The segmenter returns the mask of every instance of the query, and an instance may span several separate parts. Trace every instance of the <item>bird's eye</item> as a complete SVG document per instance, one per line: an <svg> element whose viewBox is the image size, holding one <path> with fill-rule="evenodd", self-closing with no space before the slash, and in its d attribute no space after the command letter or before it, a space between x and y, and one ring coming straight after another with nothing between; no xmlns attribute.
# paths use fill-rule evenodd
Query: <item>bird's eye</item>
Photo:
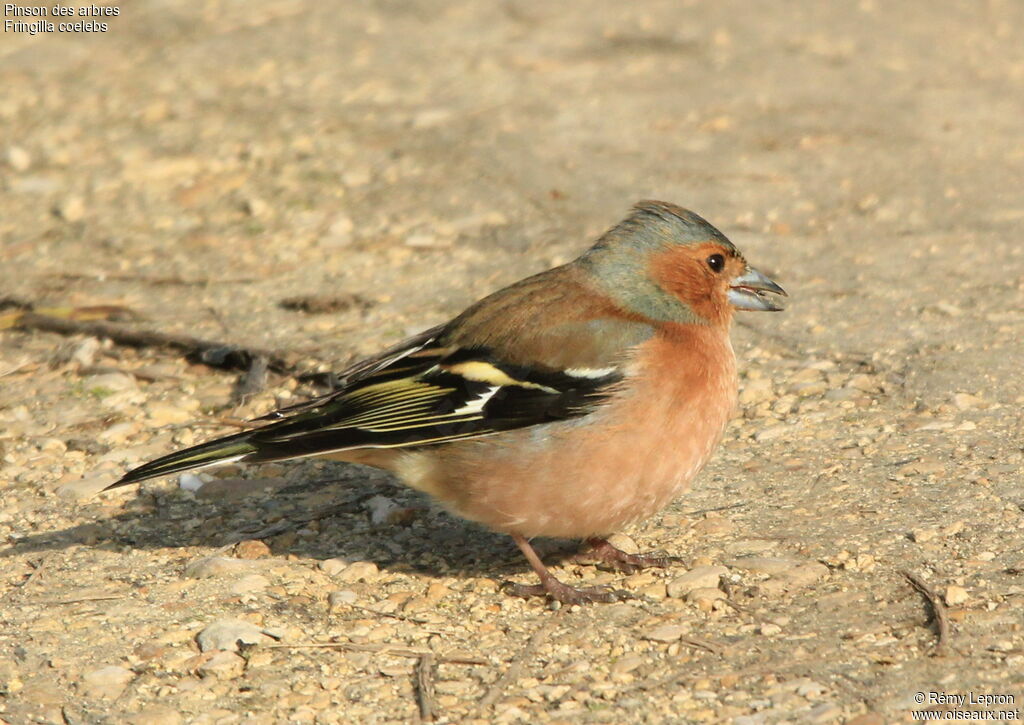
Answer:
<svg viewBox="0 0 1024 725"><path fill-rule="evenodd" d="M707 265L715 272L721 272L725 264L725 259L723 255L719 254L713 254L707 258Z"/></svg>

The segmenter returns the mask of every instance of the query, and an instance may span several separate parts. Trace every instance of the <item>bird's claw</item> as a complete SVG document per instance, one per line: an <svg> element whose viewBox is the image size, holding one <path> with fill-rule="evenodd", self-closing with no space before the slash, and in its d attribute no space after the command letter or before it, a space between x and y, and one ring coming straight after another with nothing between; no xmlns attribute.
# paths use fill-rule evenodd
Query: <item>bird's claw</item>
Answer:
<svg viewBox="0 0 1024 725"><path fill-rule="evenodd" d="M595 563L625 574L632 574L646 568L664 568L683 563L681 558L669 555L661 550L647 554L631 554L624 552L604 539L588 541L588 548L573 559L580 563Z"/></svg>

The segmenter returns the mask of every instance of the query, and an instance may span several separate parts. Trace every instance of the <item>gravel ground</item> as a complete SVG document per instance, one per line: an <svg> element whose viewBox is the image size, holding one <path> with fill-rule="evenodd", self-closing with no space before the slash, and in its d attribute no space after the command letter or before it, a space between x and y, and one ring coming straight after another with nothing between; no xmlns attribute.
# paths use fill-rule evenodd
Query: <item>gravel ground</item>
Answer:
<svg viewBox="0 0 1024 725"><path fill-rule="evenodd" d="M4 723L390 723L435 717L444 722L857 722L911 722L920 692L932 710L1018 710L1024 696L1024 493L1021 488L1024 333L1024 44L1024 5L1014 2L586 2L377 0L339 5L299 0L193 3L139 0L122 6L105 33L0 35L0 327L22 301L41 307L119 305L138 317L124 326L297 352L301 365L335 367L445 318L487 291L573 256L640 198L665 198L703 213L793 295L787 313L743 316L733 333L741 368L741 409L695 491L624 537L621 544L679 554L682 565L624 578L637 598L620 604L558 609L502 595L500 582L532 578L510 541L449 517L376 471L314 461L252 467L92 495L130 465L230 429L230 423L314 392L284 375L239 405L235 374L189 363L173 353L15 328L0 331L0 715ZM566 541L545 545L559 576L599 583L622 577L562 559ZM940 647L932 611L943 610L950 630ZM941 696L973 694L978 704L944 705ZM938 603L911 586L903 571L919 577Z"/></svg>

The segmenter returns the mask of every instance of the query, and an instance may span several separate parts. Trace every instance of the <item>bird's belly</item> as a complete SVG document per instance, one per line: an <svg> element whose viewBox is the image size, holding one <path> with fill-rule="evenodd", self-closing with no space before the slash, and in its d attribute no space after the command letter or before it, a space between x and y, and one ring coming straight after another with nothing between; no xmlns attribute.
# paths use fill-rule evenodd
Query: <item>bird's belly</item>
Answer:
<svg viewBox="0 0 1024 725"><path fill-rule="evenodd" d="M455 513L499 531L530 536L582 537L609 534L625 525L653 515L685 490L709 459L720 438L732 408L733 394L725 388L689 399L629 399L619 404L629 409L608 409L603 419L631 422L620 424L585 419L502 433L493 437L447 445L442 450L411 453L397 472L412 486L431 493Z"/></svg>

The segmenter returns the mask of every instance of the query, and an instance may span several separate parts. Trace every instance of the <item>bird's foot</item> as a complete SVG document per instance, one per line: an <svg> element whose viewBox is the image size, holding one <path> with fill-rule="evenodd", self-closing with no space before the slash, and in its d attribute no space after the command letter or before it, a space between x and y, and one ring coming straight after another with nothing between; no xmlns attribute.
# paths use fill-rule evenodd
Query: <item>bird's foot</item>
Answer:
<svg viewBox="0 0 1024 725"><path fill-rule="evenodd" d="M528 585L512 582L505 582L505 590L514 596L529 598L537 596L548 597L565 605L599 603L612 603L621 601L630 597L628 592L601 587L593 587L579 588L568 585L551 576L540 584L534 585Z"/></svg>
<svg viewBox="0 0 1024 725"><path fill-rule="evenodd" d="M586 540L586 549L573 559L581 563L597 563L626 574L631 574L646 568L656 567L665 568L683 562L680 558L667 555L663 552L654 552L650 554L629 554L619 549L603 538L591 538Z"/></svg>
<svg viewBox="0 0 1024 725"><path fill-rule="evenodd" d="M570 586L562 582L549 572L526 538L518 534L510 534L540 579L540 585L525 585L506 581L505 588L508 593L525 598L536 596L545 596L564 604L608 603L617 602L630 597L629 593L601 587L579 588Z"/></svg>

